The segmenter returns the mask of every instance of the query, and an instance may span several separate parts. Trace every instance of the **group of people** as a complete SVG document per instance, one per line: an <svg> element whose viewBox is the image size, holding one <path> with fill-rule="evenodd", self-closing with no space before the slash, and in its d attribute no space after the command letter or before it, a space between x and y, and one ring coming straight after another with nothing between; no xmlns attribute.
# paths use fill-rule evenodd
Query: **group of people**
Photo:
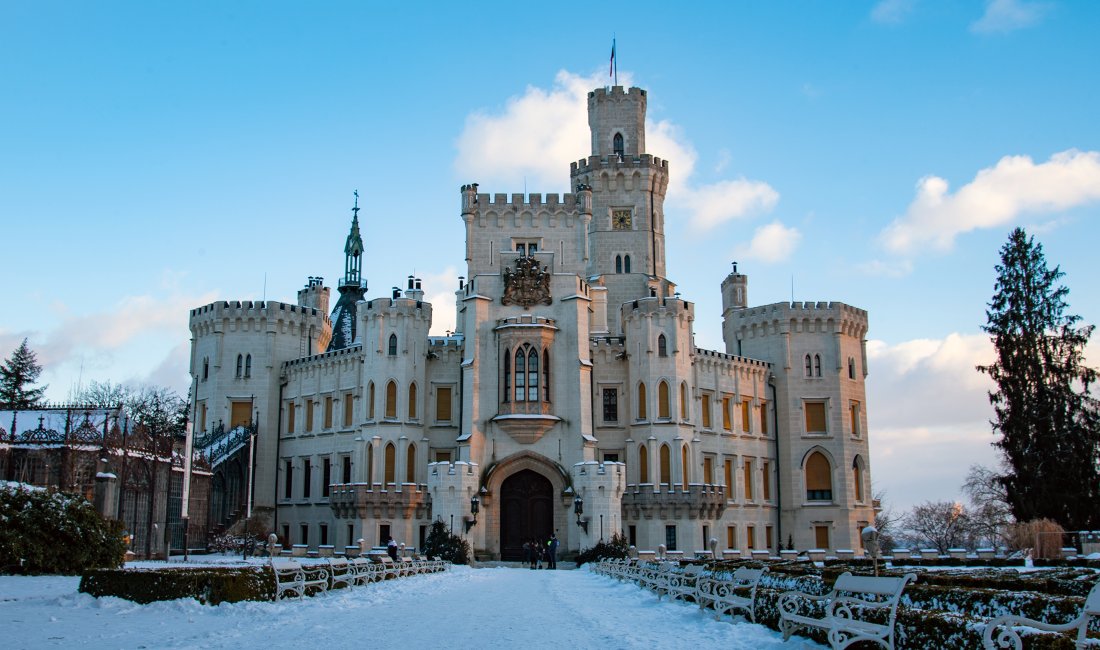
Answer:
<svg viewBox="0 0 1100 650"><path fill-rule="evenodd" d="M542 569L545 561L547 569L557 569L556 555L559 542L555 534L552 534L549 539L544 542L534 537L524 544L525 563L529 565L530 569Z"/></svg>

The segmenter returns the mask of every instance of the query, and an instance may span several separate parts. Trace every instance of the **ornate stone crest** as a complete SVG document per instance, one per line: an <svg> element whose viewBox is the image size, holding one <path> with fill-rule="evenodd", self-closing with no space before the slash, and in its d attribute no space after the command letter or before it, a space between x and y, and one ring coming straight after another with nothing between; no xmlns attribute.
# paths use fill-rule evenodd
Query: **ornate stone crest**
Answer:
<svg viewBox="0 0 1100 650"><path fill-rule="evenodd" d="M505 268L503 273L504 285L504 293L501 300L504 305L516 304L526 308L536 304L550 305L552 301L550 290L550 281L551 275L545 267L540 268L537 260L533 257L518 257L515 262L515 271L509 268Z"/></svg>

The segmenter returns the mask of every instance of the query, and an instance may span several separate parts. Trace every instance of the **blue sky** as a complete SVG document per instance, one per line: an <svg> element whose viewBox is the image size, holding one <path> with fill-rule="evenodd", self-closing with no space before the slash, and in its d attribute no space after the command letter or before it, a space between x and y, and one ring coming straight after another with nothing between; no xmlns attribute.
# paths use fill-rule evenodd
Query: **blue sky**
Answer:
<svg viewBox="0 0 1100 650"><path fill-rule="evenodd" d="M360 191L370 295L382 295L411 272L423 278L441 331L453 323L450 294L463 270L458 187L472 181L492 192L568 192L568 162L588 155L583 92L606 82L610 41L617 37L621 81L649 89L649 152L669 159L674 184L666 205L668 273L697 308L697 344L720 350L719 283L734 259L749 276L751 303L799 300L841 300L871 312L870 416L874 482L898 506L956 496L968 464L993 462L986 381L972 370L991 353L981 329L999 247L1012 227L1024 224L1067 275L1072 310L1092 324L1100 320L1092 250L1100 204L1100 130L1097 126L1100 5L1092 1L701 2L676 9L665 3L461 3L383 4L19 2L0 3L0 202L7 308L0 315L0 356L27 336L43 362L51 399L64 399L79 380L152 381L185 390L188 348L187 309L217 299L292 299L310 274L338 278L353 189Z"/></svg>

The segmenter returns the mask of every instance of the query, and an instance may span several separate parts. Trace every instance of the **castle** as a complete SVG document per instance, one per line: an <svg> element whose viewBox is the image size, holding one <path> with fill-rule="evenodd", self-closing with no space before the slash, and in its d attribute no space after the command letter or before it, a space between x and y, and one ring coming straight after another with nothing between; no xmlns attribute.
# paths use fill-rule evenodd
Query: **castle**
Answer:
<svg viewBox="0 0 1100 650"><path fill-rule="evenodd" d="M419 548L433 520L468 538L480 557L520 559L524 542L557 533L564 551L577 551L621 531L640 549L699 550L716 538L720 549L776 551L789 543L798 549L858 549L861 528L873 521L866 419L866 311L835 301L748 306L748 278L735 267L721 282L724 351L700 349L693 345L694 304L682 299L666 273L664 200L670 172L668 162L645 151L646 90L614 86L587 95L592 154L570 165L570 195L485 194L473 183L460 190L467 270L456 290L456 332L443 336L429 336L433 312L416 277L386 297L365 299L357 200L345 249L345 269L336 306L329 316L330 289L311 277L294 305L277 302L216 302L190 311L194 422L208 445L237 430L236 460L215 466L211 517L226 522L247 507L271 514L270 526L289 544L330 546L386 544L388 537Z"/></svg>

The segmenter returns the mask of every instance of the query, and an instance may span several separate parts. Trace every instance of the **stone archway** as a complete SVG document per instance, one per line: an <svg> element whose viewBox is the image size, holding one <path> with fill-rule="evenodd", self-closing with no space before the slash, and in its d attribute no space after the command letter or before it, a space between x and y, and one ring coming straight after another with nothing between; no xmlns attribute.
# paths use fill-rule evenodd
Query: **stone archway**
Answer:
<svg viewBox="0 0 1100 650"><path fill-rule="evenodd" d="M537 539L545 543L554 530L554 489L550 480L539 473L530 469L523 469L504 479L500 488L500 545L501 559L507 561L522 561L524 557L523 544L531 539Z"/></svg>

